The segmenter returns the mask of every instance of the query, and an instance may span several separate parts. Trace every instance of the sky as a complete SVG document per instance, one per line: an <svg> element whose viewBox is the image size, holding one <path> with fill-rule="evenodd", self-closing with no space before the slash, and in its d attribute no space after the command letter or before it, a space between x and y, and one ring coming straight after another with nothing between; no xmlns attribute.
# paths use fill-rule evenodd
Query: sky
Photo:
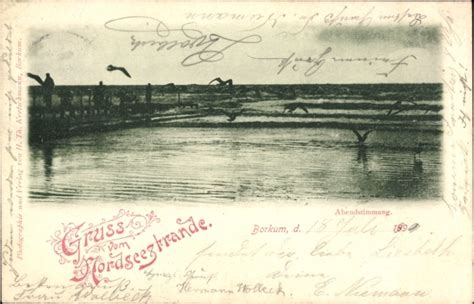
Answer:
<svg viewBox="0 0 474 304"><path fill-rule="evenodd" d="M57 85L91 85L101 81L110 85L121 85L166 84L172 82L176 84L206 84L217 76L225 80L231 78L237 84L300 84L323 83L428 83L440 82L440 39L438 29L434 27L382 26L324 27L318 26L296 27L289 25L283 30L278 30L266 25L256 29L229 26L222 22L203 22L186 25L187 32L179 30L181 25L166 21L168 28L177 30L156 32L157 20L149 18L134 18L114 21L101 27L77 26L52 30L37 28L31 30L28 45L28 72L42 76L49 71ZM199 52L207 51L223 51L213 58L214 62L199 62ZM198 45L198 38L204 34L203 41L215 38L212 33L224 37L212 45ZM126 68L133 78L127 77L119 71L110 72L105 69L109 64ZM249 42L233 44L225 39L242 40ZM167 41L169 49L156 50ZM132 51L133 41L139 45ZM179 43L173 48L172 41ZM178 44L184 44L183 49ZM32 79L29 84L35 84Z"/></svg>

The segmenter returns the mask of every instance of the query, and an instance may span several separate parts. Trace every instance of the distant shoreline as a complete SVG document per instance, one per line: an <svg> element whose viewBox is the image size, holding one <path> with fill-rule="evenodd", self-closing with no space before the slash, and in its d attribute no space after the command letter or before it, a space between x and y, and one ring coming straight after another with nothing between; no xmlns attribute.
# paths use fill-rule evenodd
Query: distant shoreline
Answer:
<svg viewBox="0 0 474 304"><path fill-rule="evenodd" d="M235 87L243 86L254 87L265 87L297 86L303 87L306 86L371 86L397 86L408 85L412 86L427 85L433 85L442 86L442 83L427 83L423 82L421 83L339 83L322 83L300 84L260 84L240 83L232 85ZM97 86L99 83L95 83L91 84L57 84L56 87L84 87ZM105 83L103 84L109 87L138 87L142 86L144 87L148 84L109 84ZM215 86L217 85L201 84L185 84L175 83L175 85L183 87L187 86L204 87ZM155 87L165 86L168 84L158 84L150 83ZM36 84L34 85L26 85L29 87L41 87Z"/></svg>

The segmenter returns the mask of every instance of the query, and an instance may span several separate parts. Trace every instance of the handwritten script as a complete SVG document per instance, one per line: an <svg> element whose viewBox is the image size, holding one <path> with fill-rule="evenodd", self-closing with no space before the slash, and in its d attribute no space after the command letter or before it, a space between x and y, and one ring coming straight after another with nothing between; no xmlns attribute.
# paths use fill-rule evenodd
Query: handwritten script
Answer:
<svg viewBox="0 0 474 304"><path fill-rule="evenodd" d="M129 17L123 17L107 21L104 26L109 30L134 34L129 36L130 39L131 51L135 51L141 48L154 48L156 52L167 51L172 51L178 49L191 50L191 54L187 55L181 62L181 66L191 66L204 63L211 63L220 61L224 59L226 51L239 45L246 44L257 44L262 41L262 37L256 34L248 35L241 37L228 37L215 33L205 33L197 28L197 23L193 22L183 24L178 28L170 28L164 22L152 17L142 16L131 16ZM137 36L146 32L146 38ZM148 39L149 34L154 38Z"/></svg>
<svg viewBox="0 0 474 304"><path fill-rule="evenodd" d="M312 56L297 56L295 51L288 56L274 57L257 57L249 55L252 59L267 61L277 61L277 75L280 75L283 71L288 70L295 72L303 71L304 76L308 77L315 74L327 63L339 64L344 63L364 63L370 66L376 66L376 64L383 64L382 68L376 75L387 77L401 67L408 65L410 60L416 60L417 58L412 54L398 58L393 58L384 56L376 57L331 57L330 55L333 50L332 46L327 48L319 54Z"/></svg>

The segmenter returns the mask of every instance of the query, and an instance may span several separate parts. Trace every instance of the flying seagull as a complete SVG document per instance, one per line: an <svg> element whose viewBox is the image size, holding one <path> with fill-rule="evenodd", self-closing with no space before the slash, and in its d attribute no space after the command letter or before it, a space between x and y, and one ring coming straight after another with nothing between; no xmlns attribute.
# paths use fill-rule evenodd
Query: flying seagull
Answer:
<svg viewBox="0 0 474 304"><path fill-rule="evenodd" d="M304 104L300 103L293 103L285 105L283 112L284 114L287 109L289 113L291 113L297 109L299 108L303 110L304 112L309 113L307 108Z"/></svg>
<svg viewBox="0 0 474 304"><path fill-rule="evenodd" d="M399 113L407 109L403 109L402 106L402 102L404 101L398 100L400 101L395 102L390 109L387 114L387 116L394 115ZM418 105L414 102L410 100L411 101L406 101L416 106ZM393 112L396 108L397 111Z"/></svg>
<svg viewBox="0 0 474 304"><path fill-rule="evenodd" d="M117 67L112 65L108 65L107 67L107 71L111 72L117 70L121 71L123 73L128 77L131 78L131 76L128 72L124 67Z"/></svg>
<svg viewBox="0 0 474 304"><path fill-rule="evenodd" d="M232 86L233 84L233 80L231 79L227 79L229 80L224 81L219 77L216 78L211 81L210 81L208 85L209 85L214 82L217 81L218 83L218 85L227 85Z"/></svg>
<svg viewBox="0 0 474 304"><path fill-rule="evenodd" d="M230 122L234 121L237 117L237 116L241 115L244 111L244 109L242 109L238 112L228 112L224 110L221 109L221 112L227 116L228 116L228 117L227 121Z"/></svg>
<svg viewBox="0 0 474 304"><path fill-rule="evenodd" d="M356 130L355 129L351 129L352 132L357 136L358 140L358 144L363 146L368 136L373 130L369 130L362 135Z"/></svg>
<svg viewBox="0 0 474 304"><path fill-rule="evenodd" d="M27 73L27 75L28 77L33 79L39 83L41 85L43 85L43 81L40 76L36 75L37 74Z"/></svg>

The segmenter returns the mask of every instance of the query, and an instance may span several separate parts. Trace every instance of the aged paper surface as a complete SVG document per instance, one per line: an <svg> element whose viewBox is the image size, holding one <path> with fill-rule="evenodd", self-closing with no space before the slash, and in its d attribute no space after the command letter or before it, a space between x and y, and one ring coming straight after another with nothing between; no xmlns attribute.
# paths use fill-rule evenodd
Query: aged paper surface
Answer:
<svg viewBox="0 0 474 304"><path fill-rule="evenodd" d="M471 301L471 147L471 50L471 3L272 3L37 2L1 2L1 68L2 302L250 303L259 302L356 303L467 303Z"/></svg>

